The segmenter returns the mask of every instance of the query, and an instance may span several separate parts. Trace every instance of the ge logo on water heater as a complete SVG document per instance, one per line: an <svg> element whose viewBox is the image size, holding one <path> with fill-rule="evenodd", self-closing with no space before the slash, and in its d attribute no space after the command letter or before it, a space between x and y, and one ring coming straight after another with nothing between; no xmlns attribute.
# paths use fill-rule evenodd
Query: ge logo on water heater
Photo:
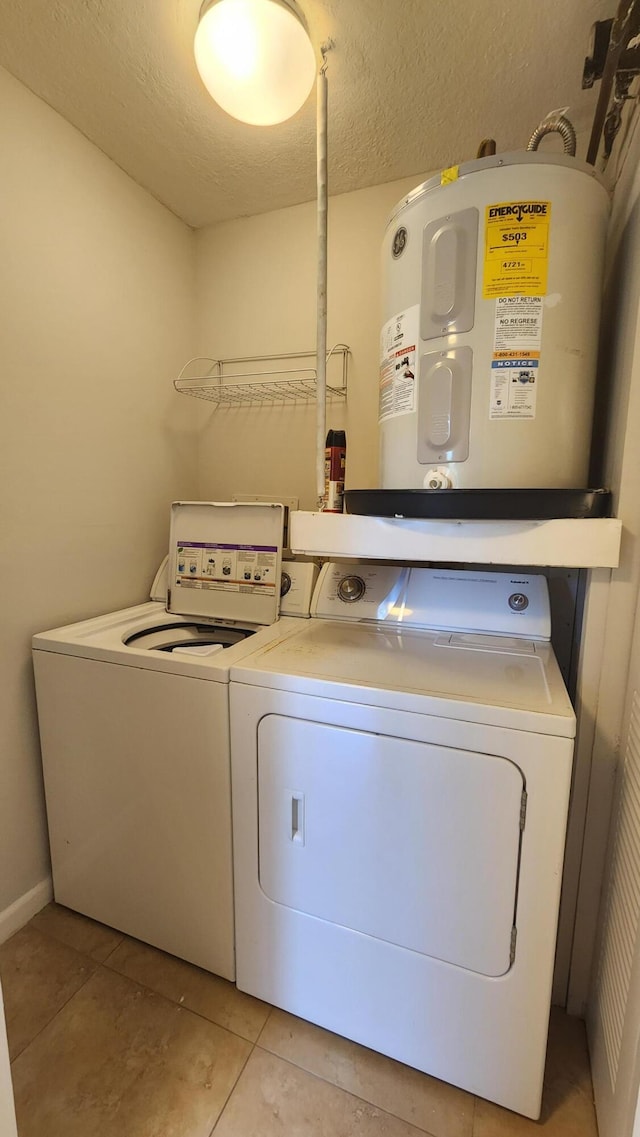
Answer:
<svg viewBox="0 0 640 1137"><path fill-rule="evenodd" d="M392 243L392 254L395 260L396 259L401 256L406 246L408 238L408 233L405 227L400 227L395 232Z"/></svg>

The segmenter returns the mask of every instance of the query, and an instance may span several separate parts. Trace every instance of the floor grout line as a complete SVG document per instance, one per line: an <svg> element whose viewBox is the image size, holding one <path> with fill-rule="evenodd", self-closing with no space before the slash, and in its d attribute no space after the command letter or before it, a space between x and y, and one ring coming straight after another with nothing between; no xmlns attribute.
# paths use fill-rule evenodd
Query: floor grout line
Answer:
<svg viewBox="0 0 640 1137"><path fill-rule="evenodd" d="M248 1038L244 1035L192 1008L177 1000L165 995L141 980L133 978L112 965L108 962L121 945L125 938L134 939L123 934L121 940L108 954L102 962L49 932L41 929L34 925L34 930L45 938L63 946L72 951L82 959L93 965L93 970L71 996L58 1008L54 1014L29 1042L11 1059L11 1063L19 1058L30 1045L66 1006L93 976L101 969L106 969L110 974L114 974L140 987L171 1005L187 1011L202 1020L248 1043L252 1048L261 1034L273 1009L270 1004L265 1021L259 1029L255 1039ZM30 927L31 919L23 928ZM192 966L186 961L179 960L179 962ZM152 945L143 945L157 951ZM142 944L143 941L133 940L133 942Z"/></svg>
<svg viewBox="0 0 640 1137"><path fill-rule="evenodd" d="M259 1031L256 1040L248 1038L230 1027L210 1018L203 1013L188 1006L184 1002L180 1002L162 993L142 980L132 977L105 962L102 966L111 974L115 974L131 983L140 987L171 1005L183 1010L216 1027L247 1043L252 1047L256 1045L257 1038L262 1032L263 1026ZM269 1007L268 1018L273 1008Z"/></svg>
<svg viewBox="0 0 640 1137"><path fill-rule="evenodd" d="M253 1050L258 1049L267 1054L308 1075L342 1092L387 1116L408 1125L424 1137L438 1137L433 1132L425 1129L413 1122L410 1122L387 1109L336 1083L300 1065L293 1061L265 1048L256 1043Z"/></svg>
<svg viewBox="0 0 640 1137"><path fill-rule="evenodd" d="M98 963L95 969L86 977L80 985L61 1005L52 1016L18 1053L11 1058L10 1064L11 1066L23 1056L29 1048L54 1021L58 1016L80 992L84 987L94 976L100 965Z"/></svg>
<svg viewBox="0 0 640 1137"><path fill-rule="evenodd" d="M118 944L114 946L112 950L110 950L102 961L101 960L102 965L107 965L108 961L119 949L125 941L125 934L122 934L121 938L118 943Z"/></svg>
<svg viewBox="0 0 640 1137"><path fill-rule="evenodd" d="M269 1010L264 1022L255 1041L255 1045L259 1045L260 1041L269 1021L272 1016L275 1009L277 1009L273 1005L269 1005Z"/></svg>
<svg viewBox="0 0 640 1137"><path fill-rule="evenodd" d="M121 945L125 938L125 933L121 933L116 929L112 929L105 925L101 925L110 931L114 931L120 938L117 944L109 950L104 960L97 958L89 952L81 949L76 946L49 929L45 929L40 927L34 922L41 913L36 913L26 925L23 925L23 930L32 926L35 931L49 939L73 951L77 954L97 965L103 964ZM86 917L81 913L77 913L82 919L96 923L91 917Z"/></svg>
<svg viewBox="0 0 640 1137"><path fill-rule="evenodd" d="M214 1132L223 1116L229 1102L236 1089L236 1088L257 1045L253 1043L246 1059L242 1065L234 1082L222 1106L214 1124L208 1136L213 1137Z"/></svg>
<svg viewBox="0 0 640 1137"><path fill-rule="evenodd" d="M112 973L114 973L138 985L148 991L158 996L171 1004L183 1009L188 1010L204 1021L208 1022L247 1042L253 1047L261 1035L274 1007L268 1004L268 1012L264 1022L260 1027L255 1039L249 1038L228 1026L226 1026L220 1022L210 1018L201 1012L187 1006L183 1003L168 996L158 991L147 983L142 980L133 978L113 965L109 962L113 956L127 939L136 944L140 944L148 948L153 951L160 951L163 949L158 949L124 933L119 933L121 937L117 945L114 946L103 960L98 960L87 952L82 951L50 932L46 931L34 926L36 931L51 940L68 948L94 965L95 969L102 967L106 968ZM189 963L189 961L182 960L178 957L169 957L187 966L196 966ZM210 973L223 982L231 982L220 976L215 976L215 973ZM24 927L28 927L32 923L31 919ZM233 984L234 990L238 991L237 985ZM87 920L91 920L91 917L82 917ZM110 930L117 931L117 929L111 929ZM163 953L167 955L170 953Z"/></svg>

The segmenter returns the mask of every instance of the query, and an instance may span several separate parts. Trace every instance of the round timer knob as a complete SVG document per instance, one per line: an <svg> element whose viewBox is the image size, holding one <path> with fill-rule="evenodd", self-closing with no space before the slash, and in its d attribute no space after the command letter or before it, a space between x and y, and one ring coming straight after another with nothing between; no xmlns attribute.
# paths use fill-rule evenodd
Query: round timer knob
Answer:
<svg viewBox="0 0 640 1137"><path fill-rule="evenodd" d="M338 596L341 601L348 603L352 603L358 601L364 596L366 589L365 583L361 577L353 575L349 575L341 579L338 586Z"/></svg>

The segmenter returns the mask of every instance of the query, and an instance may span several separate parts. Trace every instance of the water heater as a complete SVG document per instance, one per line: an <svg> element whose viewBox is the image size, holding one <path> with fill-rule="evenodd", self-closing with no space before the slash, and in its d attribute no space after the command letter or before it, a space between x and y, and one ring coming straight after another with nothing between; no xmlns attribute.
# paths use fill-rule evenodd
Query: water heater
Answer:
<svg viewBox="0 0 640 1137"><path fill-rule="evenodd" d="M421 185L400 202L391 216L383 244L383 324L381 334L380 398L381 482L383 489L554 488L584 487L587 481L608 196L594 169L568 156L537 152L520 152L476 160L446 171Z"/></svg>

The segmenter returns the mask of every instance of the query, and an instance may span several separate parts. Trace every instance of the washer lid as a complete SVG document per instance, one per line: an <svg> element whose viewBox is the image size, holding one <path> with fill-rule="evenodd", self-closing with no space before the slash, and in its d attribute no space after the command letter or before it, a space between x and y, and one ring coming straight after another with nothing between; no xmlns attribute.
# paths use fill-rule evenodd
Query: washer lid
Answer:
<svg viewBox="0 0 640 1137"><path fill-rule="evenodd" d="M212 619L239 620L268 625L277 620L279 608L284 509L280 503L230 502L174 502L171 509L167 609L170 613Z"/></svg>

